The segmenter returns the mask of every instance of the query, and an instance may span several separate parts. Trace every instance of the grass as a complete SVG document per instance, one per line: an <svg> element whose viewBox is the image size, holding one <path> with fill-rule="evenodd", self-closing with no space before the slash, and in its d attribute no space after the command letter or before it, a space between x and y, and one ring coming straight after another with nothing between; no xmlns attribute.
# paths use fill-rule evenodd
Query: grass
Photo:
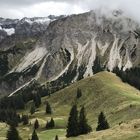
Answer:
<svg viewBox="0 0 140 140"><path fill-rule="evenodd" d="M48 99L52 104L53 102L53 108L59 108L56 112L58 112L62 110L60 108L64 108L63 111L65 110L65 112L61 112L66 115L67 115L69 111L68 107L66 107L63 105L72 106L76 98L76 91L79 87L82 91L82 97L77 101L78 103L79 108L84 105L86 108L88 117L90 122L94 123L93 124L97 123L97 117L100 112L100 111L104 111L106 114L110 122L111 126L113 126L117 123L122 122L120 121L130 120L135 118L139 118L140 114L139 110L140 104L140 92L134 88L133 88L127 84L121 82L121 80L113 74L107 72L103 72L96 75L91 78L88 78L80 81L74 84L69 87L58 92L51 96L52 97Z"/></svg>
<svg viewBox="0 0 140 140"><path fill-rule="evenodd" d="M59 137L63 137L65 134L65 129L52 129L54 130L49 130L43 131L38 135L41 140L52 140L56 137L55 136L59 134Z"/></svg>
<svg viewBox="0 0 140 140"><path fill-rule="evenodd" d="M7 125L4 123L0 123L0 140L5 140L5 136L8 129Z"/></svg>
<svg viewBox="0 0 140 140"><path fill-rule="evenodd" d="M20 134L23 140L27 140L30 137L33 130L33 124L36 118L38 118L40 124L40 128L37 131L40 140L51 140L55 137L56 133L60 139L65 140L65 134L68 116L71 106L76 102L79 110L83 106L85 106L87 114L88 122L93 127L93 132L87 135L81 136L74 138L70 138L69 140L114 140L112 139L119 140L131 140L131 139L135 140L140 139L139 129L140 125L136 126L139 128L134 129L137 124L139 124L140 112L140 91L134 88L129 85L124 83L117 77L113 74L108 72L101 72L92 77L90 77L75 83L66 88L55 93L50 97L46 97L42 98L42 103L41 107L37 111L37 112L30 117L31 125L27 126L20 125L18 128ZM104 111L108 121L111 127L111 129L104 131L98 132L94 132L97 125L97 119L100 111ZM45 130L45 124L52 116L55 121L56 125L55 129L49 130ZM53 110L53 115L45 115L45 101L48 100ZM19 112L21 113L28 114L32 103L30 101L27 105L26 110ZM82 91L82 97L77 100L76 95L77 88L80 88ZM6 128L5 131L0 136L4 137L6 132Z"/></svg>

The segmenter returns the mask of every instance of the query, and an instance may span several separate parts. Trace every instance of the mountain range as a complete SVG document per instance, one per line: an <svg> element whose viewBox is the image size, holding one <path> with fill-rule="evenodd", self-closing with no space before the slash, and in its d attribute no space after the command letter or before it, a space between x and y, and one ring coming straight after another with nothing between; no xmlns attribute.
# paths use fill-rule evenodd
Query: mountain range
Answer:
<svg viewBox="0 0 140 140"><path fill-rule="evenodd" d="M69 112L72 106L76 104L77 108L76 113L71 113L69 118L75 116L80 110L80 115L76 116L85 120L85 122L90 124L92 132L86 135L69 138L71 140L104 140L138 140L140 135L139 133L140 125L139 121L140 115L139 111L140 107L140 32L140 23L133 19L126 16L121 10L114 10L113 12L106 14L95 11L74 15L66 15L57 16L51 15L47 17L38 17L18 19L8 19L0 18L0 126L1 132L0 139L5 139L5 133L9 128L6 124L13 124L17 122L17 129L22 139L30 139L32 131L35 126L34 122L38 121L39 124L37 132L40 140L52 140L58 134L61 140L65 140L69 122L67 123ZM98 132L96 131L97 119L100 121L99 113L103 114L107 115L102 117L105 121L110 129ZM47 126L50 121L55 122L55 127L49 130ZM80 109L84 107L87 112L82 116ZM46 107L49 107L51 114L47 114ZM27 119L28 123L24 124Z"/></svg>
<svg viewBox="0 0 140 140"><path fill-rule="evenodd" d="M91 11L83 14L66 16L58 16L60 17L51 16L44 18L37 17L35 18L24 18L20 20L16 19L0 19L0 56L2 65L0 69L0 74L1 78L0 83L0 93L9 95L15 93L34 81L38 81L41 85L47 82L57 81L62 82L68 84L87 77L93 75L99 69L112 71L116 67L124 71L133 67L139 67L140 63L140 51L139 44L140 30L139 23L125 16L122 12L116 11L112 12L111 16L108 16Z"/></svg>

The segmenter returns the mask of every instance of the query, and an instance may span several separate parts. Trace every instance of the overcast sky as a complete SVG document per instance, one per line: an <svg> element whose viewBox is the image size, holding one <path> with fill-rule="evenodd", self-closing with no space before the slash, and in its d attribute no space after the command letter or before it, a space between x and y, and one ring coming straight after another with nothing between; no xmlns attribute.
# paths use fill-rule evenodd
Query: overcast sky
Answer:
<svg viewBox="0 0 140 140"><path fill-rule="evenodd" d="M108 11L115 9L121 9L127 14L136 18L136 19L140 19L140 0L0 0L0 15L1 17L10 18L18 18L29 17L42 16L42 17L50 15L50 14L54 15L58 15L65 14L63 15L72 14L82 13L87 11L101 8Z"/></svg>

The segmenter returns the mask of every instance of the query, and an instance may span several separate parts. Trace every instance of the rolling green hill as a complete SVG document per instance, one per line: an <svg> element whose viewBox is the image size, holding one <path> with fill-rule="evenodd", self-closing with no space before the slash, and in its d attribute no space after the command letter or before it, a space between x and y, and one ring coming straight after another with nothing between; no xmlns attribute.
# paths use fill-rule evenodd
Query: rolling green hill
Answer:
<svg viewBox="0 0 140 140"><path fill-rule="evenodd" d="M119 140L134 140L140 139L140 92L136 89L127 84L123 83L118 77L111 73L107 72L100 72L94 76L82 80L78 82L72 84L68 87L55 93L49 97L42 98L42 103L41 107L37 109L36 113L32 115L30 115L30 107L32 103L32 101L27 104L25 111L18 111L22 114L29 114L30 116L30 120L31 124L26 126L20 124L18 128L20 135L23 139L23 140L27 140L31 135L33 128L33 124L36 118L38 118L40 124L40 128L37 131L40 140L52 140L58 133L59 138L63 140L65 139L65 133L67 122L68 116L71 106L75 103L77 103L79 110L81 106L85 106L87 114L88 122L93 128L93 132L87 135L81 136L74 138L70 138L70 140L114 140L112 139ZM95 129L97 125L97 120L98 116L101 111L104 111L111 128L107 130L99 132L96 132ZM56 123L55 129L49 130L45 130L45 124L52 116ZM45 104L46 100L49 102L53 110L53 114L51 116L45 114ZM8 126L5 126L5 124L1 124L0 127L1 131L0 140L4 139L6 131ZM82 96L80 99L76 99L76 93L78 87L82 90Z"/></svg>

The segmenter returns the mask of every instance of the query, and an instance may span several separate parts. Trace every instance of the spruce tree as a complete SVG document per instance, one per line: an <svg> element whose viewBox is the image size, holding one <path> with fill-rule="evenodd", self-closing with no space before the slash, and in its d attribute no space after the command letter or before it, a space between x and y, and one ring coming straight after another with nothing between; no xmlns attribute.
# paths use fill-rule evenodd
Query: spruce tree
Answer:
<svg viewBox="0 0 140 140"><path fill-rule="evenodd" d="M38 101L39 105L41 105L41 96L39 92L37 93Z"/></svg>
<svg viewBox="0 0 140 140"><path fill-rule="evenodd" d="M4 117L6 118L7 124L17 127L19 122L18 113L17 115L16 110L10 109L5 112L6 113Z"/></svg>
<svg viewBox="0 0 140 140"><path fill-rule="evenodd" d="M23 126L24 125L30 124L29 123L29 119L28 115L22 115Z"/></svg>
<svg viewBox="0 0 140 140"><path fill-rule="evenodd" d="M51 129L55 127L55 123L53 119L52 117L50 121L47 121L46 125L46 129Z"/></svg>
<svg viewBox="0 0 140 140"><path fill-rule="evenodd" d="M16 126L11 125L7 133L7 140L21 140L20 136L19 136L18 132L15 127Z"/></svg>
<svg viewBox="0 0 140 140"><path fill-rule="evenodd" d="M39 139L35 130L34 130L32 134L32 136L31 140L39 140Z"/></svg>
<svg viewBox="0 0 140 140"><path fill-rule="evenodd" d="M51 128L55 127L55 123L53 119L52 117L49 123L50 127Z"/></svg>
<svg viewBox="0 0 140 140"><path fill-rule="evenodd" d="M59 140L58 135L56 135L55 138L55 140Z"/></svg>
<svg viewBox="0 0 140 140"><path fill-rule="evenodd" d="M48 129L49 129L49 121L47 121L45 128Z"/></svg>
<svg viewBox="0 0 140 140"><path fill-rule="evenodd" d="M35 130L39 128L39 123L37 119L36 119L34 124L34 128Z"/></svg>
<svg viewBox="0 0 140 140"><path fill-rule="evenodd" d="M19 114L17 114L17 118L19 123L21 122L21 118Z"/></svg>
<svg viewBox="0 0 140 140"><path fill-rule="evenodd" d="M36 110L35 105L34 103L33 103L30 110L31 115L35 113L35 108Z"/></svg>
<svg viewBox="0 0 140 140"><path fill-rule="evenodd" d="M75 98L79 99L82 95L81 89L78 88L77 91L77 97Z"/></svg>
<svg viewBox="0 0 140 140"><path fill-rule="evenodd" d="M52 110L50 105L49 102L46 102L46 114L52 114Z"/></svg>
<svg viewBox="0 0 140 140"><path fill-rule="evenodd" d="M14 97L14 102L16 109L24 109L25 107L25 103L23 99L23 95L20 94Z"/></svg>
<svg viewBox="0 0 140 140"><path fill-rule="evenodd" d="M35 93L33 97L33 101L34 101L36 107L38 108L41 104L41 97L39 93Z"/></svg>
<svg viewBox="0 0 140 140"><path fill-rule="evenodd" d="M73 106L70 112L68 122L67 128L67 132L66 137L77 136L78 136L79 132L78 123L78 116L77 105L73 105Z"/></svg>
<svg viewBox="0 0 140 140"><path fill-rule="evenodd" d="M109 125L103 112L101 112L98 117L98 125L96 129L96 131L104 130L109 128Z"/></svg>
<svg viewBox="0 0 140 140"><path fill-rule="evenodd" d="M100 58L97 56L94 62L94 64L92 68L94 74L98 73L99 72L103 71L103 67L101 65Z"/></svg>
<svg viewBox="0 0 140 140"><path fill-rule="evenodd" d="M79 122L79 134L86 134L90 132L92 130L90 126L88 125L85 113L85 109L83 106L80 111Z"/></svg>

